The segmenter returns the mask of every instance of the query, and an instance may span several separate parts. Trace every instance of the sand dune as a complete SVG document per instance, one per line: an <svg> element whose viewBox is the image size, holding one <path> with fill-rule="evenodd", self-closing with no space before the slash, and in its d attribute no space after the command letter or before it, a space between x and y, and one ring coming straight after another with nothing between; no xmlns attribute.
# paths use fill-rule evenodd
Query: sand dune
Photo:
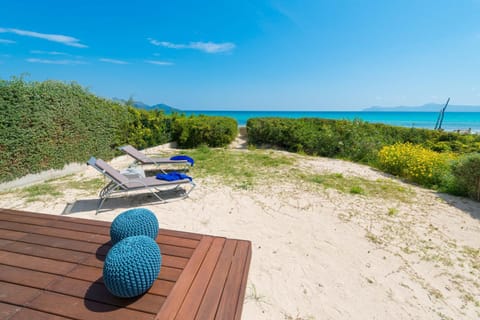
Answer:
<svg viewBox="0 0 480 320"><path fill-rule="evenodd" d="M107 201L104 212L94 215L97 195L89 191L73 189L64 190L63 195L26 202L19 192L0 194L0 207L21 209L61 215L69 202L70 216L110 221L125 209L134 206L144 206L155 212L162 227L252 240L253 253L243 314L243 319L479 319L480 312L480 204L467 199L444 195L403 183L365 166L338 160L291 155L296 158L296 167L307 174L339 173L344 177L359 177L374 183L385 183L397 186L401 193L377 195L354 194L294 180L281 180L277 183L258 184L247 190L225 185L217 178L198 178L196 188L188 199L164 204L152 204L142 195ZM68 178L84 180L101 176L94 170L86 167L84 171ZM125 168L131 160L125 156L113 160L112 165L117 168ZM157 147L149 152L167 152L173 150ZM245 149L231 152L250 152ZM236 146L243 145L240 139Z"/></svg>

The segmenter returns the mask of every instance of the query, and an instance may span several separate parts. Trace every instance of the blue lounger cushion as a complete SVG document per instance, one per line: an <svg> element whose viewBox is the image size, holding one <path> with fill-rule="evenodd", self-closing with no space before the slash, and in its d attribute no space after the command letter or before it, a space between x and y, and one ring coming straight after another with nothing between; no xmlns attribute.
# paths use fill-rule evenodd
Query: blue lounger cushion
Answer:
<svg viewBox="0 0 480 320"><path fill-rule="evenodd" d="M172 160L185 160L190 163L191 166L195 165L194 164L194 159L188 156L184 155L176 155L178 156L174 156L169 159Z"/></svg>
<svg viewBox="0 0 480 320"><path fill-rule="evenodd" d="M156 178L161 180L172 181L176 181L178 180L189 179L191 182L193 178L183 173L175 172L170 172L168 173L160 173L156 175Z"/></svg>

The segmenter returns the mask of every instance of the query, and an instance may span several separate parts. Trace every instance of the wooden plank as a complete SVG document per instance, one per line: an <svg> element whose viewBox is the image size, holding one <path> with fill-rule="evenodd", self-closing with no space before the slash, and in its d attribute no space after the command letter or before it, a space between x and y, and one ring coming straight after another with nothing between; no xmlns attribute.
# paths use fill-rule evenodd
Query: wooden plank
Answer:
<svg viewBox="0 0 480 320"><path fill-rule="evenodd" d="M51 285L48 289L49 291L75 297L82 298L114 306L123 307L133 310L141 311L147 313L156 314L165 300L165 297L152 294L144 294L141 299L135 298L118 298L112 295L107 289L103 283L86 281L67 278L62 278Z"/></svg>
<svg viewBox="0 0 480 320"><path fill-rule="evenodd" d="M9 246L15 243L14 241L10 240L8 240L0 239L0 248L4 248Z"/></svg>
<svg viewBox="0 0 480 320"><path fill-rule="evenodd" d="M148 293L159 295L166 297L168 296L168 295L172 290L174 286L175 282L157 279L149 290ZM157 311L158 312L159 308Z"/></svg>
<svg viewBox="0 0 480 320"><path fill-rule="evenodd" d="M174 268L166 266L162 263L162 264L158 278L164 280L176 282L180 276L183 270L178 268Z"/></svg>
<svg viewBox="0 0 480 320"><path fill-rule="evenodd" d="M33 217L38 218L40 215L42 219L53 220L59 220L68 219L69 221L76 222L82 224L86 224L100 226L109 227L112 222L79 218L54 215L24 211L15 210L11 209L4 209L0 208L0 212L12 215L20 215ZM181 238L196 240L202 240L203 235L197 233L178 231L171 230L160 228L159 234L164 235L168 235Z"/></svg>
<svg viewBox="0 0 480 320"><path fill-rule="evenodd" d="M46 226L50 225L53 221L53 220L42 219L41 217L37 216L27 216L20 214L9 214L2 212L0 212L0 221L4 221L15 222L19 223L36 225L41 226Z"/></svg>
<svg viewBox="0 0 480 320"><path fill-rule="evenodd" d="M162 254L173 256L180 257L188 258L192 256L194 249L169 245L164 244L160 244L159 246Z"/></svg>
<svg viewBox="0 0 480 320"><path fill-rule="evenodd" d="M187 264L189 259L187 258L171 256L164 254L162 256L162 266L166 266L174 268L183 269L186 265ZM105 260L105 256L94 256L90 255L89 257L81 262L81 264L90 266L95 267L102 268L103 266L103 261Z"/></svg>
<svg viewBox="0 0 480 320"><path fill-rule="evenodd" d="M103 269L103 264L100 268L82 265L77 265L75 268L66 274L69 277L82 280L91 281L95 281L102 277ZM181 269L167 267L162 265L159 275L157 279L171 282L175 282L179 278L182 271Z"/></svg>
<svg viewBox="0 0 480 320"><path fill-rule="evenodd" d="M40 217L47 220L67 220L79 223L92 225L103 226L109 226L111 223L107 221L95 220L87 219L83 218L69 217L53 214L55 215L50 214L33 212L27 211L23 211L11 209L0 208L0 212L12 215L20 215L24 216L35 217L35 218Z"/></svg>
<svg viewBox="0 0 480 320"><path fill-rule="evenodd" d="M183 269L187 264L189 261L189 259L185 258L172 256L166 255L162 255L162 265Z"/></svg>
<svg viewBox="0 0 480 320"><path fill-rule="evenodd" d="M7 222L15 222L35 226L55 227L55 229L61 229L84 232L87 233L93 233L99 235L109 236L110 230L110 225L105 225L99 226L71 221L62 221L26 216L18 214L15 215L2 213L0 211L0 221L3 220ZM185 233L181 232L160 230L157 242L167 244L174 245L180 247L195 248L198 244L199 239L194 239L184 238ZM194 238L198 238L195 235Z"/></svg>
<svg viewBox="0 0 480 320"><path fill-rule="evenodd" d="M21 285L28 286L40 289L43 289L59 278L59 276L32 270L16 267L4 265L0 264L0 281L5 282Z"/></svg>
<svg viewBox="0 0 480 320"><path fill-rule="evenodd" d="M86 299L73 297L49 292L44 292L32 301L30 302L29 307L47 313L57 314L64 317L68 317L76 319L101 320L115 320L124 319L147 320L153 319L154 315L147 313L141 312L97 302Z"/></svg>
<svg viewBox="0 0 480 320"><path fill-rule="evenodd" d="M0 226L2 229L14 231L18 231L26 233L30 233L35 232L38 228L39 230L41 226L32 225L28 225L16 222L6 221L2 221L1 225Z"/></svg>
<svg viewBox="0 0 480 320"><path fill-rule="evenodd" d="M220 256L216 267L214 271L208 287L204 295L203 299L196 316L196 319L203 320L214 319L222 294L224 287L230 268L237 243L237 241L231 241L227 240Z"/></svg>
<svg viewBox="0 0 480 320"><path fill-rule="evenodd" d="M189 239L196 240L200 241L204 236L200 234L193 233L173 230L171 230L160 228L159 233L161 235L168 235L176 237Z"/></svg>
<svg viewBox="0 0 480 320"><path fill-rule="evenodd" d="M48 247L36 244L21 242L16 242L11 244L6 248L4 250L9 252L20 253L25 255L41 257L55 260L75 263L79 263L84 260L90 257L90 253L81 252L77 251L62 249L52 247Z"/></svg>
<svg viewBox="0 0 480 320"><path fill-rule="evenodd" d="M44 235L75 240L97 243L104 243L110 241L110 237L105 235L101 235L95 234L76 231L61 229L56 229L52 227L41 226L25 224L14 222L6 221L2 221L2 228L11 230Z"/></svg>
<svg viewBox="0 0 480 320"><path fill-rule="evenodd" d="M0 220L3 220L7 222L13 222L36 226L53 227L51 228L76 231L88 233L93 233L99 235L110 236L110 226L98 226L70 221L47 220L43 218L25 216L18 214L14 215L2 213L0 211ZM156 240L160 244L172 245L178 247L184 247L194 249L198 244L199 240L188 239L181 237L182 233L180 233L174 237L175 232L166 232L171 235L166 235L161 232L160 233Z"/></svg>
<svg viewBox="0 0 480 320"><path fill-rule="evenodd" d="M244 280L244 273L248 271L247 258L251 249L250 242L243 241L239 241L232 261L232 265L227 279L215 319L235 319L237 316L237 310L240 314L244 296L243 298L241 287ZM241 303L238 310L238 303Z"/></svg>
<svg viewBox="0 0 480 320"><path fill-rule="evenodd" d="M97 255L89 255L86 259L81 261L81 264L84 265L97 268L103 268L104 262L106 257L102 255L103 256Z"/></svg>
<svg viewBox="0 0 480 320"><path fill-rule="evenodd" d="M17 312L22 308L16 305L8 304L0 302L0 319L4 320L11 319L11 316Z"/></svg>
<svg viewBox="0 0 480 320"><path fill-rule="evenodd" d="M21 305L25 305L35 298L43 292L39 289L33 288L15 284L3 282L0 282L1 302L9 304Z"/></svg>
<svg viewBox="0 0 480 320"><path fill-rule="evenodd" d="M20 223L28 225L36 226L55 227L55 228L92 233L107 235L109 234L109 226L100 226L82 223L79 223L75 221L66 221L55 219L46 219L40 216L27 216L20 214L8 214L0 211L0 221L5 222L13 222Z"/></svg>
<svg viewBox="0 0 480 320"><path fill-rule="evenodd" d="M17 240L21 239L27 235L29 233L23 232L21 232L13 230L8 230L1 228L1 223L0 225L0 237L1 239L10 240Z"/></svg>
<svg viewBox="0 0 480 320"><path fill-rule="evenodd" d="M239 288L239 295L237 301L237 305L236 309L235 320L240 320L244 302L249 270L250 266L252 253L251 242L247 241L240 241L241 244L246 248L247 252L247 256L244 262L243 274L242 281ZM239 260L235 263L241 263L243 258L239 256Z"/></svg>
<svg viewBox="0 0 480 320"><path fill-rule="evenodd" d="M10 252L0 251L0 264L1 264L44 272L49 273L62 275L68 272L74 268L77 264L48 259L19 254Z"/></svg>
<svg viewBox="0 0 480 320"><path fill-rule="evenodd" d="M110 237L110 227L108 226L99 226L73 222L75 221L55 221L51 226L56 228L60 228L63 229L83 232L88 233L93 233Z"/></svg>
<svg viewBox="0 0 480 320"><path fill-rule="evenodd" d="M157 237L156 241L161 244L171 245L179 247L182 247L194 249L198 246L199 240L196 240L188 239L176 236L169 235L165 235L160 233Z"/></svg>
<svg viewBox="0 0 480 320"><path fill-rule="evenodd" d="M80 240L74 240L43 235L33 234L29 234L20 240L20 241L28 243L35 243L44 246L59 248L63 249L83 252L96 254L97 250L103 246L95 243L84 242Z"/></svg>
<svg viewBox="0 0 480 320"><path fill-rule="evenodd" d="M77 265L76 267L69 272L65 274L67 276L74 279L89 281L93 282L98 281L102 278L103 274L103 266L100 268L82 265Z"/></svg>
<svg viewBox="0 0 480 320"><path fill-rule="evenodd" d="M12 316L9 320L68 320L72 318L67 318L55 315L50 313L46 313L39 311L24 308L19 311Z"/></svg>
<svg viewBox="0 0 480 320"><path fill-rule="evenodd" d="M215 238L198 272L199 276L195 277L185 298L182 305L179 310L176 319L194 319L206 290L223 248L226 240L222 238Z"/></svg>
<svg viewBox="0 0 480 320"><path fill-rule="evenodd" d="M157 320L167 320L174 319L177 313L179 308L182 304L186 294L202 263L213 241L213 237L205 236L200 242L185 268L181 276L178 280L175 285L160 311L155 318Z"/></svg>

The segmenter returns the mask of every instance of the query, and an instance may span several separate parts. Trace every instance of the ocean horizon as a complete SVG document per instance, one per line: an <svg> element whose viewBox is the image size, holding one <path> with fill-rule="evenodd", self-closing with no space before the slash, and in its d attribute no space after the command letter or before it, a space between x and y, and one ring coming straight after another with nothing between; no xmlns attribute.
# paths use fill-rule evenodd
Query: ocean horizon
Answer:
<svg viewBox="0 0 480 320"><path fill-rule="evenodd" d="M268 117L299 118L318 118L343 120L349 120L360 119L367 122L376 123L382 123L390 125L414 128L434 129L440 112L421 112L373 111L247 111L217 110L189 110L181 112L190 115L224 116L233 118L237 121L239 126L245 126L249 118ZM471 132L480 133L480 112L449 112L445 112L441 128L447 131L464 130L471 130Z"/></svg>

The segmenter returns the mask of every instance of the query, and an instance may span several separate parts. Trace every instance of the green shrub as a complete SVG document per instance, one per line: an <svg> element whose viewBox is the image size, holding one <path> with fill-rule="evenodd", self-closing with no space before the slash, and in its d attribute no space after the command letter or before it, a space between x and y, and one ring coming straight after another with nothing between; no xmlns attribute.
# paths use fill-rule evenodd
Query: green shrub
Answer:
<svg viewBox="0 0 480 320"><path fill-rule="evenodd" d="M129 144L141 149L165 143L177 139L181 147L193 147L204 143L212 147L223 146L233 141L237 134L237 124L234 119L218 117L189 117L174 115L166 115L159 110L148 111L135 108L97 97L75 83L69 84L55 81L35 82L27 82L20 78L14 78L8 81L0 80L0 182L9 181L27 174L36 173L49 169L61 169L66 164L74 162L85 162L91 155L108 160L118 153L117 146Z"/></svg>
<svg viewBox="0 0 480 320"><path fill-rule="evenodd" d="M8 181L27 174L53 168L58 169L71 162L84 162L91 154L104 158L113 157L115 145L120 142L122 134L122 128L120 124L126 120L127 114L125 107L116 103L97 97L87 91L75 83L67 84L55 81L35 82L29 83L17 78L7 81L0 80L0 182Z"/></svg>
<svg viewBox="0 0 480 320"><path fill-rule="evenodd" d="M223 117L217 117L203 116L205 115L187 117L183 115L179 116L175 115L172 120L172 137L174 141L177 141L179 147L190 148L195 148L205 143L208 147L222 147L227 145L234 140L238 133L238 124L233 118Z"/></svg>
<svg viewBox="0 0 480 320"><path fill-rule="evenodd" d="M129 144L141 149L166 143L171 141L171 117L165 115L163 111L155 110L148 111L129 106L128 107L128 121L124 125L124 137L122 140L124 144Z"/></svg>
<svg viewBox="0 0 480 320"><path fill-rule="evenodd" d="M365 163L375 164L378 151L384 146L392 145L396 143L408 143L416 144L435 151L461 153L480 152L480 135L462 134L424 129L400 127L374 123L368 123L357 119L352 121L344 120L335 120L315 118L292 119L286 118L252 118L247 121L247 128L249 143L255 145L272 145L292 151L329 157L337 157Z"/></svg>
<svg viewBox="0 0 480 320"><path fill-rule="evenodd" d="M453 183L449 191L453 193L458 195L467 196L480 202L480 154L470 154L462 157L452 165Z"/></svg>

